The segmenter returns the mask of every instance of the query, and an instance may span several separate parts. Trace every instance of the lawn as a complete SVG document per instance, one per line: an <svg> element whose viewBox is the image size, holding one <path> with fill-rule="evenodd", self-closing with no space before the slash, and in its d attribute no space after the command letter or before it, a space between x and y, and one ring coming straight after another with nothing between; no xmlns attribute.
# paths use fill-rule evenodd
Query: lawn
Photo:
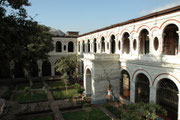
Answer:
<svg viewBox="0 0 180 120"><path fill-rule="evenodd" d="M27 87L30 87L29 83L22 83L15 85L17 86L17 90L24 90L26 86ZM43 87L43 84L40 82L34 82L32 87L30 88L35 89L39 89Z"/></svg>
<svg viewBox="0 0 180 120"><path fill-rule="evenodd" d="M30 116L26 117L25 117L21 119L17 119L20 120L54 120L53 115L39 115L41 116L37 116L29 117Z"/></svg>
<svg viewBox="0 0 180 120"><path fill-rule="evenodd" d="M65 89L65 85L63 80L59 80L61 81L49 81L47 82L50 88L54 90L57 89ZM67 85L68 87L72 87L72 86L68 81Z"/></svg>
<svg viewBox="0 0 180 120"><path fill-rule="evenodd" d="M68 94L67 95L66 90L56 90L52 91L52 96L53 94L54 99L58 100L59 99L72 98L74 96L78 96L78 91L77 93L78 89L69 89L67 90Z"/></svg>
<svg viewBox="0 0 180 120"><path fill-rule="evenodd" d="M34 91L27 93L23 92L17 93L15 96L15 101L17 101L19 103L25 103L38 102L47 101L47 94L43 91Z"/></svg>
<svg viewBox="0 0 180 120"><path fill-rule="evenodd" d="M85 111L81 110L82 111L70 112L63 113L63 116L65 120L87 120L87 115ZM92 108L92 109L89 115L89 120L111 120L106 114L99 109L97 108Z"/></svg>

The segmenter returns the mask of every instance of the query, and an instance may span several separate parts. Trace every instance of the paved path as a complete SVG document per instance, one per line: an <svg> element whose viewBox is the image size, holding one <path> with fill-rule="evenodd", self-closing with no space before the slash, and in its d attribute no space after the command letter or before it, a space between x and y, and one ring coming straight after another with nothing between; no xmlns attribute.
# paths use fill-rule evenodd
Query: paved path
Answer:
<svg viewBox="0 0 180 120"><path fill-rule="evenodd" d="M51 93L49 90L47 90L48 100L49 103L52 111L53 111L55 120L64 120L64 119L59 109L59 107L55 102ZM43 82L44 85L47 89L48 87L48 86L46 82Z"/></svg>

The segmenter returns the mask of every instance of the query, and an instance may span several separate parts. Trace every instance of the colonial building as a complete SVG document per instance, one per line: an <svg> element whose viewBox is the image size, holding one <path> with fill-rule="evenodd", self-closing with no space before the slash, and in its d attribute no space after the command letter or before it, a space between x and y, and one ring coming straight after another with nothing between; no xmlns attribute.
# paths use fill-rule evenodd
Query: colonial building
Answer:
<svg viewBox="0 0 180 120"><path fill-rule="evenodd" d="M180 119L180 100L179 96L180 86L180 5L172 8L161 11L154 13L141 17L116 24L81 35L77 39L78 50L78 54L81 58L81 62L84 79L84 83L85 91L86 96L91 96L92 100L92 103L97 104L106 102L106 95L109 94L114 94L115 97L125 101L134 103L139 101L148 102L153 102L161 105L167 109L172 119ZM111 87L112 92L108 93L108 89Z"/></svg>

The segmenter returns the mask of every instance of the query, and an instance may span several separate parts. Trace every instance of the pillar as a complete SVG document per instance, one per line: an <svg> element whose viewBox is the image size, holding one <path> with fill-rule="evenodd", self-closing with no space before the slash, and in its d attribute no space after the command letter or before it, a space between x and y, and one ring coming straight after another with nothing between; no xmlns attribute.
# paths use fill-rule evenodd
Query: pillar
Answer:
<svg viewBox="0 0 180 120"><path fill-rule="evenodd" d="M178 120L180 120L180 94L178 94L178 112L177 116Z"/></svg>
<svg viewBox="0 0 180 120"><path fill-rule="evenodd" d="M135 82L133 81L131 81L130 87L131 85L130 92L130 101L133 103L135 103Z"/></svg>
<svg viewBox="0 0 180 120"><path fill-rule="evenodd" d="M40 61L37 61L39 72L38 73L38 77L42 77L42 61L38 60Z"/></svg>
<svg viewBox="0 0 180 120"><path fill-rule="evenodd" d="M156 103L156 94L157 90L154 86L150 86L150 94L149 101L155 103Z"/></svg>

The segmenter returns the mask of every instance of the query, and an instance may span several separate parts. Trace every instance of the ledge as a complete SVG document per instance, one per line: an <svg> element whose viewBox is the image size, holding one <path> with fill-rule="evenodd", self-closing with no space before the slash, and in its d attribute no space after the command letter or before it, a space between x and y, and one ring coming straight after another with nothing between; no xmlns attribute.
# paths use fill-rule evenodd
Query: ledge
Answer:
<svg viewBox="0 0 180 120"><path fill-rule="evenodd" d="M83 53L84 59L95 60L102 60L107 61L111 60L116 61L114 60L119 60L120 56L119 54L110 54L102 53L104 54L100 53L85 53L84 55Z"/></svg>

